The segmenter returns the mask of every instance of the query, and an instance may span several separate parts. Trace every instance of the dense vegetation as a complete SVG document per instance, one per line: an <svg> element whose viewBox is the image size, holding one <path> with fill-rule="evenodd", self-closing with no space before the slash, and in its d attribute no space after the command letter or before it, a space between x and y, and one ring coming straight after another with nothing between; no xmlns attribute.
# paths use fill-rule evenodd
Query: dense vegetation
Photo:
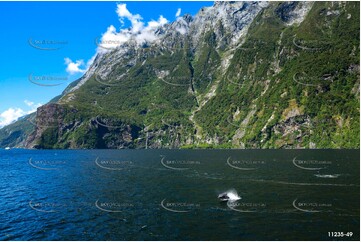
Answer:
<svg viewBox="0 0 361 242"><path fill-rule="evenodd" d="M317 148L359 147L359 92L354 90L359 88L359 17L359 3L348 3L341 7L347 11L342 11L338 17L326 13L341 8L337 3L329 10L330 3L321 2L314 4L305 21L299 27L286 27L278 17L270 13L267 17L259 16L250 29L249 35L243 46L236 52L231 65L219 89L219 94L201 110L197 116L198 120L203 124L203 129L214 135L231 139L235 128L240 125L252 108L251 103L255 104L255 112L247 125L247 131L242 141L249 147L283 147L288 145L293 146L299 143L303 147L308 147L310 142L314 143ZM275 126L286 122L284 114L293 108L299 110L300 114L295 121L300 126L301 139L297 139L298 134L290 133L289 137L285 137L285 132L275 132ZM228 118L235 112L240 107L239 116L231 124ZM301 45L308 49L302 49L294 44ZM267 123L273 113L274 119ZM261 132L266 123L266 132ZM276 10L271 8L266 11Z"/></svg>
<svg viewBox="0 0 361 242"><path fill-rule="evenodd" d="M359 148L359 57L359 2L316 2L302 23L298 25L287 24L283 15L288 3L272 3L255 18L242 45L238 46L231 55L226 44L217 42L217 33L226 39L233 35L224 29L221 23L201 36L201 40L195 45L186 38L178 39L170 49L155 45L145 46L141 49L129 48L127 53L113 68L104 80L96 73L80 88L73 92L65 92L62 97L56 100L65 110L62 122L57 128L49 127L42 132L40 138L34 141L37 148L145 148L143 147L219 148ZM109 52L99 64L105 66L114 60L114 52ZM11 143L5 141L9 138L0 130L1 147ZM221 69L223 59L231 57L229 67ZM137 62L132 61L136 54Z"/></svg>

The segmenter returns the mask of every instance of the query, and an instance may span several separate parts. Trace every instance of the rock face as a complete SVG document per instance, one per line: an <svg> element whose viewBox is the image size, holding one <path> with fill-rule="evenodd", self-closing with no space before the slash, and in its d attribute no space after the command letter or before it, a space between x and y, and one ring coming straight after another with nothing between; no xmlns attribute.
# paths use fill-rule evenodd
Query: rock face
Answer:
<svg viewBox="0 0 361 242"><path fill-rule="evenodd" d="M82 78L71 84L55 102L39 108L37 112L33 132L26 133L13 126L7 127L7 132L0 130L0 145L6 145L6 140L17 140L9 137L10 130L19 131L25 141L17 145L33 148L175 148L209 147L230 148L359 148L359 2L257 2L217 2L211 7L203 7L196 16L184 15L171 23L163 25L154 30L153 39L141 42L134 36L120 46L99 52L90 68Z"/></svg>
<svg viewBox="0 0 361 242"><path fill-rule="evenodd" d="M215 48L223 47L233 45L238 45L247 32L249 26L260 11L268 5L268 2L215 2L214 6L202 8L194 18L187 14L179 18L174 22L161 27L154 32L158 38L151 43L147 42L140 46L135 39L131 39L124 44L118 47L112 53L101 53L95 58L94 62L85 75L71 91L75 91L96 73L102 78L107 78L111 73L113 68L121 66L127 68L133 67L140 61L144 61L148 57L156 55L159 50L170 50L183 48L186 43L194 50L204 44L203 40L204 36L215 30L214 39ZM152 46L155 50L149 53L144 53L141 47ZM122 63L122 59L128 60Z"/></svg>
<svg viewBox="0 0 361 242"><path fill-rule="evenodd" d="M193 44L199 43L200 35L201 35L210 31L215 31L215 40L217 44L223 44L222 41L225 41L227 45L235 45L239 44L240 38L244 37L247 32L249 26L260 11L264 8L268 6L268 2L215 2L214 7L202 8L190 25L190 36L193 40ZM232 34L227 36L227 32Z"/></svg>
<svg viewBox="0 0 361 242"><path fill-rule="evenodd" d="M276 8L275 12L277 16L281 18L281 20L291 25L296 23L297 24L301 23L304 19L309 11L313 5L313 2L309 1L310 2L286 2L282 3Z"/></svg>
<svg viewBox="0 0 361 242"><path fill-rule="evenodd" d="M31 148L47 148L47 145L51 146L56 144L59 133L60 130L64 121L65 111L61 105L57 104L49 104L42 106L37 109L36 123L36 127L34 132L30 135L26 141L26 147ZM35 140L41 140L41 145L34 145L33 142ZM47 136L50 138L44 137L47 130L51 130L53 132ZM44 147L42 144L46 142L47 143Z"/></svg>

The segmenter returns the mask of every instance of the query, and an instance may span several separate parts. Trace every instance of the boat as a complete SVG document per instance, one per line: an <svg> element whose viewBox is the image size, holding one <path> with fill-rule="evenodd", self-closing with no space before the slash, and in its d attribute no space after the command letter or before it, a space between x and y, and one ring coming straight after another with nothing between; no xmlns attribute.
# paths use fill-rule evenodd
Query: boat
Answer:
<svg viewBox="0 0 361 242"><path fill-rule="evenodd" d="M10 147L6 147L5 150L10 150L11 148Z"/></svg>
<svg viewBox="0 0 361 242"><path fill-rule="evenodd" d="M239 197L237 191L236 191L233 189L230 190L226 192L224 192L218 195L218 198L221 202L236 201L241 199L241 197Z"/></svg>
<svg viewBox="0 0 361 242"><path fill-rule="evenodd" d="M218 194L218 199L221 201L226 201L230 200L229 195L228 197L227 193L223 193L219 195Z"/></svg>

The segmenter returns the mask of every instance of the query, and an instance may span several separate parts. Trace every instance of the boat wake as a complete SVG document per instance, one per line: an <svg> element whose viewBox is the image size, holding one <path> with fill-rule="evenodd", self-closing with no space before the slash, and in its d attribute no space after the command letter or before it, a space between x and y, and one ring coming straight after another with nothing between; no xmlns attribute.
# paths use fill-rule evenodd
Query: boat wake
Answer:
<svg viewBox="0 0 361 242"><path fill-rule="evenodd" d="M337 178L341 175L339 174L332 174L334 175L328 174L323 175L319 174L315 174L316 177L321 178Z"/></svg>
<svg viewBox="0 0 361 242"><path fill-rule="evenodd" d="M252 179L249 181L260 182L270 183L281 184L289 185L306 186L334 186L347 187L360 186L357 184L338 184L320 183L309 183L299 182L301 183L294 182L290 182L280 181L272 180L256 179Z"/></svg>

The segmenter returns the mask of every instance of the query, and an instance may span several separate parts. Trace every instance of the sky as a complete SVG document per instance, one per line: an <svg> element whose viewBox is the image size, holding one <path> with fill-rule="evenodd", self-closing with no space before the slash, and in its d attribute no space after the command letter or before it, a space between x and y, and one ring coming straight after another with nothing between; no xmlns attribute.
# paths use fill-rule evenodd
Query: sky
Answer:
<svg viewBox="0 0 361 242"><path fill-rule="evenodd" d="M152 30L161 25L175 21L178 17L187 13L194 16L203 6L212 6L214 2L205 2L167 1L165 2L0 2L0 28L3 34L0 40L1 51L0 66L0 128L12 122L22 116L35 111L41 105L45 104L64 90L66 86L83 75L97 53L107 49L101 48L95 43L107 43L106 40L126 41L129 36L138 31L137 38L140 42L144 40L152 41Z"/></svg>

